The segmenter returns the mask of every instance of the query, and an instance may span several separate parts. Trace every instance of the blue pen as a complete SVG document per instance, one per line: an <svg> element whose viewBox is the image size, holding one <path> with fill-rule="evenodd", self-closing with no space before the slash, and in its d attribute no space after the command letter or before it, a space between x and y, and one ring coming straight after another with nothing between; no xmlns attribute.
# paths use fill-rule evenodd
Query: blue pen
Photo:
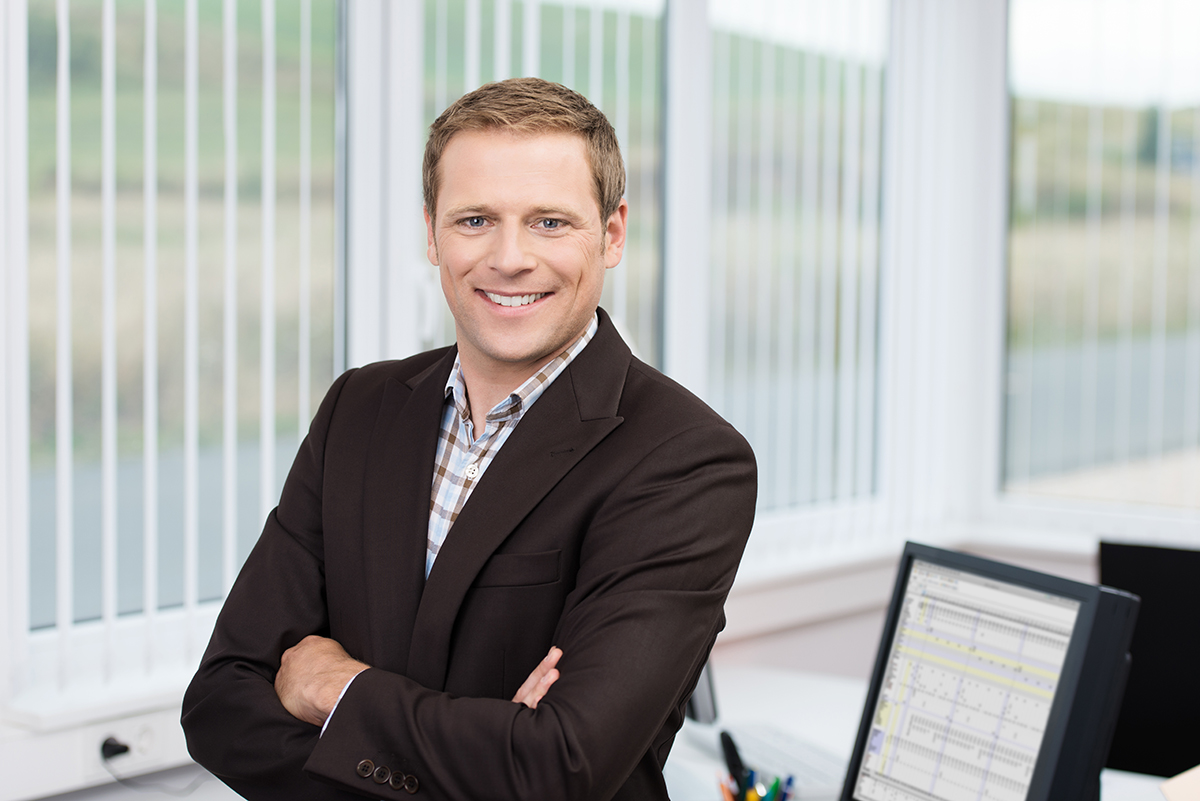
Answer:
<svg viewBox="0 0 1200 801"><path fill-rule="evenodd" d="M792 796L794 781L794 776L789 775L785 783L779 798L778 801L788 801Z"/></svg>

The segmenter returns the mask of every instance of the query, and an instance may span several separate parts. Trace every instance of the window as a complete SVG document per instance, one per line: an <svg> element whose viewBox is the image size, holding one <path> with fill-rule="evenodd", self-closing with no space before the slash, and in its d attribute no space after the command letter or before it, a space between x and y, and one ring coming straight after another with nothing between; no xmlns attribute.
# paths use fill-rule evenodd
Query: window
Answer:
<svg viewBox="0 0 1200 801"><path fill-rule="evenodd" d="M872 2L766 6L732 2L712 2L714 123L711 299L708 343L710 402L751 440L761 467L759 510L779 510L814 504L871 498L876 488L876 402L884 68L887 52L888 2Z"/></svg>
<svg viewBox="0 0 1200 801"><path fill-rule="evenodd" d="M1037 3L1011 2L1010 69L1012 100L1012 146L1003 486L1011 494L1200 510L1200 79L1200 58L1185 33L1200 22L1196 5L1184 2Z"/></svg>
<svg viewBox="0 0 1200 801"><path fill-rule="evenodd" d="M334 0L297 3L72 3L28 2L28 351L28 556L25 658L14 683L20 696L70 688L74 683L124 678L135 696L137 678L193 663L213 613L200 605L222 598L274 501L303 431L334 370L334 81L336 16Z"/></svg>
<svg viewBox="0 0 1200 801"><path fill-rule="evenodd" d="M373 146L348 145L351 193L364 191L353 170L383 171L382 204L350 194L348 280L340 284L335 201L338 7L333 1L76 4L30 0L28 7L28 330L28 543L20 687L71 685L95 656L111 675L189 664L202 646L212 613L260 529L317 400L341 363L344 336L350 364L451 341L453 334L415 220L390 226L419 184L395 173L418 163L423 137L399 138L414 119L426 126L452 98L485 81L525 72L568 83L594 98L613 120L626 153L632 214L626 258L607 283L603 302L643 359L663 364L663 109L664 5L660 2L538 2L534 0L429 0L416 8L355 11L350 22L350 80L364 98L363 82L382 75L380 108L354 103L351 137L374 124L382 130ZM707 364L701 393L750 437L764 466L762 509L776 512L868 499L876 494L878 327L884 70L888 24L885 0L795 8L780 17L715 1L702 49L712 54L712 204L696 218L709 233L710 263L687 280L708 282L707 334L688 358ZM422 310L402 348L393 335L404 295L420 295ZM408 96L421 113L410 119L396 111ZM161 632L186 620L182 639ZM353 26L380 14L371 32ZM400 46L414 28L421 46Z"/></svg>

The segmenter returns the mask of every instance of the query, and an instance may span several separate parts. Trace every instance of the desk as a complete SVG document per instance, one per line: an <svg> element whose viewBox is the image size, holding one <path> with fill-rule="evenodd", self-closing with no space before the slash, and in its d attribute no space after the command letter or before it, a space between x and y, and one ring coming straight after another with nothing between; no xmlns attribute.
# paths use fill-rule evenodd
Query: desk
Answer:
<svg viewBox="0 0 1200 801"><path fill-rule="evenodd" d="M720 720L728 723L769 721L774 725L848 759L853 747L865 695L865 681L765 668L728 668L714 668ZM723 762L704 746L710 733L688 720L678 735L664 771L673 801L720 801L716 775L724 770ZM1165 801L1157 788L1163 779L1107 770L1102 778L1102 801ZM140 793L115 784L58 797L57 801L146 801L171 797L160 792ZM238 797L217 779L209 779L188 801L232 801ZM173 787L184 787L204 771L195 765L145 778Z"/></svg>
<svg viewBox="0 0 1200 801"><path fill-rule="evenodd" d="M714 667L719 724L768 722L792 735L809 740L848 760L854 745L865 697L866 683L860 680L768 668ZM720 801L715 778L725 767L707 746L712 733L688 720L678 735L664 771L673 801ZM1164 801L1158 787L1163 778L1106 770L1102 778L1102 801Z"/></svg>

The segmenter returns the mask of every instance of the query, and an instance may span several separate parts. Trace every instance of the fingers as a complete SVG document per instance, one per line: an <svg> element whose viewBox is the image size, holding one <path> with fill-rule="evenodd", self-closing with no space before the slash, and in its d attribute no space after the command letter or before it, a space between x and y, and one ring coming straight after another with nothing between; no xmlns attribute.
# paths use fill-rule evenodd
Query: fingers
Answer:
<svg viewBox="0 0 1200 801"><path fill-rule="evenodd" d="M539 682L534 695L524 703L532 709L536 709L538 703L545 695L548 691L551 685L558 679L560 674L557 669L552 669L546 673Z"/></svg>
<svg viewBox="0 0 1200 801"><path fill-rule="evenodd" d="M547 669L554 668L557 664L563 653L557 646L552 646L547 655L543 659L539 666L547 666Z"/></svg>
<svg viewBox="0 0 1200 801"><path fill-rule="evenodd" d="M538 703L557 679L560 674L556 666L562 654L562 650L553 646L548 653L534 669L519 689L513 699L513 703L522 703L534 710Z"/></svg>

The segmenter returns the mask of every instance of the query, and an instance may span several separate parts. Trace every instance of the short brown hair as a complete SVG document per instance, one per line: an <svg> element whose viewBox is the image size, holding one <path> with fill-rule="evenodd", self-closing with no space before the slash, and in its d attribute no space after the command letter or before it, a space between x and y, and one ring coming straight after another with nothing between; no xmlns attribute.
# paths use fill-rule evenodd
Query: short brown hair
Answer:
<svg viewBox="0 0 1200 801"><path fill-rule="evenodd" d="M423 160L423 182L424 204L430 216L434 216L440 179L438 168L442 156L451 139L460 132L502 130L521 135L533 135L541 133L568 133L580 135L584 139L593 177L594 191L601 213L601 222L606 221L618 208L625 189L625 170L616 133L604 114L582 95L564 86L537 78L514 78L485 85L461 97L447 108L431 126Z"/></svg>

